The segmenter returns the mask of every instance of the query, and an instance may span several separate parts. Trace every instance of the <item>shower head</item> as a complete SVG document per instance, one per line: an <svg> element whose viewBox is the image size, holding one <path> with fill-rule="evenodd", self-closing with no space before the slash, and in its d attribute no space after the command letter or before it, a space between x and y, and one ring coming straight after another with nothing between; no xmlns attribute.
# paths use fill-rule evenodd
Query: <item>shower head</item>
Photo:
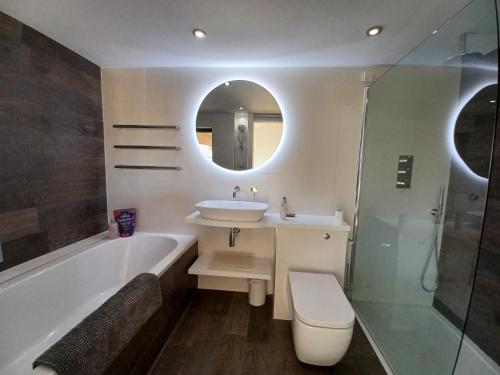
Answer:
<svg viewBox="0 0 500 375"><path fill-rule="evenodd" d="M457 67L461 67L465 65L473 65L476 63L481 63L483 55L477 52L465 52L465 51L449 57L443 62L443 66Z"/></svg>
<svg viewBox="0 0 500 375"><path fill-rule="evenodd" d="M447 67L466 68L476 68L486 70L490 70L497 71L497 48L485 54L478 52L462 52L455 55L449 57L444 61L442 65Z"/></svg>

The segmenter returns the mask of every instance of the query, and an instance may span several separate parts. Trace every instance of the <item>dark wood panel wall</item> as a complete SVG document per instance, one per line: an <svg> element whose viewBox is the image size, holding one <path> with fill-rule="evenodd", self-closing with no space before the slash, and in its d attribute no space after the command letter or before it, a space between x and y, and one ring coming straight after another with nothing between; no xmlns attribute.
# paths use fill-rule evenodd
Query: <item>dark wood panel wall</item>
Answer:
<svg viewBox="0 0 500 375"><path fill-rule="evenodd" d="M462 129L456 130L455 141L462 155L468 162L472 161L471 167L482 175L487 175L488 157L492 147L492 136L496 129L495 147L493 151L489 188L487 182L472 178L456 161L452 161L441 250L439 262L440 280L439 287L434 296L433 305L458 328L466 333L487 355L500 364L500 133L498 127L498 85L491 85L484 89L469 102L470 110L465 117L460 118ZM480 58L475 54L462 57L464 66L461 77L461 94L467 94L480 82L492 82L497 80L498 51L496 50ZM467 216L467 212L483 212L486 205L486 209L481 233L481 216ZM492 69L482 69L488 65ZM494 99L497 104L489 102Z"/></svg>
<svg viewBox="0 0 500 375"><path fill-rule="evenodd" d="M439 257L439 287L434 296L433 305L459 329L463 330L466 318L473 285L481 235L482 224L487 196L488 180L478 178L467 171L457 159L452 157L442 239ZM479 176L488 178L496 121L496 104L491 102L497 98L497 85L489 85L474 95L461 110L455 124L454 135L455 145L462 159ZM461 68L460 97L468 96L477 86L479 82L492 82L496 81L497 50L480 57L474 54L462 56L462 62L465 67ZM490 69L484 69L487 65Z"/></svg>
<svg viewBox="0 0 500 375"><path fill-rule="evenodd" d="M0 238L3 256L0 271L105 230L107 219L100 73L99 67L29 27L0 12L0 179L1 183L0 206Z"/></svg>
<svg viewBox="0 0 500 375"><path fill-rule="evenodd" d="M498 364L500 364L500 129L499 125L500 115L499 107L497 107L497 120L495 141L486 209L480 246L471 301L465 328L465 333L489 356ZM497 97L497 106L499 102Z"/></svg>

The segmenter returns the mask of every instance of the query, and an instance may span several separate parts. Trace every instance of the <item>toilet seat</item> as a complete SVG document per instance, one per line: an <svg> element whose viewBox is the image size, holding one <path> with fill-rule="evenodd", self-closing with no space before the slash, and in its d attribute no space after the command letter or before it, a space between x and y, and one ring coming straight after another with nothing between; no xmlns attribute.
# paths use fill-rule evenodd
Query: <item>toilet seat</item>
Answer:
<svg viewBox="0 0 500 375"><path fill-rule="evenodd" d="M347 329L353 327L355 319L354 312L342 289L334 275L329 274L298 272L290 271L289 276L294 312L294 316L303 323L314 327L338 329Z"/></svg>

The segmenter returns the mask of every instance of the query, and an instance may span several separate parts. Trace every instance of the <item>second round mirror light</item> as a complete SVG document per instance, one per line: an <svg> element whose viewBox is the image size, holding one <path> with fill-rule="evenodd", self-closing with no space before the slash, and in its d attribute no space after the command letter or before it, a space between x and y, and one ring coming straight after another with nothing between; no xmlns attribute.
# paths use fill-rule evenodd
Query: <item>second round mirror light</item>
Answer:
<svg viewBox="0 0 500 375"><path fill-rule="evenodd" d="M276 153L283 136L283 119L281 110L276 100L270 92L260 85L253 82L242 80L236 80L223 83L215 88L205 97L198 111L196 121L196 133L199 146L206 157L219 166L229 170L242 171L257 168L263 165Z"/></svg>
<svg viewBox="0 0 500 375"><path fill-rule="evenodd" d="M486 179L489 175L491 146L495 130L495 121L497 108L496 103L498 84L491 84L478 91L464 106L461 110L455 123L454 132L454 144L458 155L471 172L478 176Z"/></svg>

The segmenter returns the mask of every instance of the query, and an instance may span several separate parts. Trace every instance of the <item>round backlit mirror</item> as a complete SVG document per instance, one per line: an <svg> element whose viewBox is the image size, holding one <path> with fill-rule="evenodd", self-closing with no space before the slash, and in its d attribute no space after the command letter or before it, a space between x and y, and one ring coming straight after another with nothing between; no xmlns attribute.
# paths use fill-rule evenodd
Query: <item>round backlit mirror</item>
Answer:
<svg viewBox="0 0 500 375"><path fill-rule="evenodd" d="M483 88L467 102L460 112L455 124L454 135L454 141L457 152L460 157L470 170L477 175L484 178L488 178L491 153L491 145L493 137L496 113L497 84L493 84Z"/></svg>
<svg viewBox="0 0 500 375"><path fill-rule="evenodd" d="M242 80L236 80L221 84L211 91L202 102L196 118L196 133L199 145L205 156L219 166L231 170L247 170L259 167L268 161L275 153L278 148L283 136L283 120L280 108L274 97L263 87L255 83Z"/></svg>

